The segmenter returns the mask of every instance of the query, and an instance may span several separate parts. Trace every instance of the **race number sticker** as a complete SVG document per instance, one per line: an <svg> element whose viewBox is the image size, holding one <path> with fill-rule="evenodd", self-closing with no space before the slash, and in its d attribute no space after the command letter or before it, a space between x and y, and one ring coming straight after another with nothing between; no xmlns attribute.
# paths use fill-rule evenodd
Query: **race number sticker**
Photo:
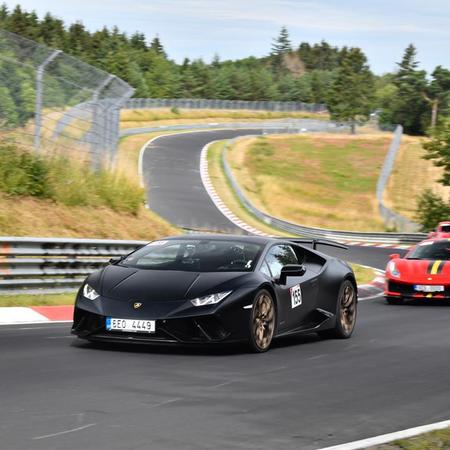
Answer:
<svg viewBox="0 0 450 450"><path fill-rule="evenodd" d="M294 308L301 305L302 303L302 296L300 284L299 284L290 288L291 302L291 307Z"/></svg>

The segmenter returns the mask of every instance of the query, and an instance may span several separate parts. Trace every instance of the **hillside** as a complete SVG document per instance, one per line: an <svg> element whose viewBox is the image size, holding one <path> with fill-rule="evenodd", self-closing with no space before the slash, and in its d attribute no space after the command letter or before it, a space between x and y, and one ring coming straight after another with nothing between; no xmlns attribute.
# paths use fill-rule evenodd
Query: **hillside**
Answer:
<svg viewBox="0 0 450 450"><path fill-rule="evenodd" d="M375 195L375 188L381 166L390 142L390 135L379 134L359 136L316 134L315 135L277 136L241 139L228 153L228 161L236 178L247 196L255 206L273 215L295 223L324 228L365 231L372 230L384 230L384 225L378 213Z"/></svg>

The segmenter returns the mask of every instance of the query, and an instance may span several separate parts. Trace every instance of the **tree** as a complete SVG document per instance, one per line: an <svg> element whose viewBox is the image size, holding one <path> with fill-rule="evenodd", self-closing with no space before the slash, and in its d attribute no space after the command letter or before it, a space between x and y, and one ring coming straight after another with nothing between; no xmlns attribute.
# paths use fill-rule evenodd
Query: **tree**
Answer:
<svg viewBox="0 0 450 450"><path fill-rule="evenodd" d="M401 63L397 63L399 68L394 77L393 83L397 88L396 96L392 99L390 116L393 123L402 125L406 133L414 135L424 134L425 128L426 115L429 110L426 100L422 97L427 85L426 80L426 71L417 70L418 64L416 57L416 49L411 43L406 49Z"/></svg>
<svg viewBox="0 0 450 450"><path fill-rule="evenodd" d="M359 48L351 48L347 52L343 59L335 80L332 84L329 95L327 104L333 118L340 121L350 121L351 133L355 134L355 126L357 121L368 120L374 96L374 78L367 63L367 58Z"/></svg>
<svg viewBox="0 0 450 450"><path fill-rule="evenodd" d="M160 40L158 35L156 35L154 39L151 41L150 46L150 50L154 51L157 55L162 56L165 58L167 57L162 44Z"/></svg>
<svg viewBox="0 0 450 450"><path fill-rule="evenodd" d="M431 128L435 127L437 123L439 106L445 108L447 105L450 94L450 71L441 66L437 66L432 74L433 79L423 94L423 96L427 102L431 105Z"/></svg>
<svg viewBox="0 0 450 450"><path fill-rule="evenodd" d="M422 231L426 232L435 229L439 222L447 220L450 215L450 203L446 202L441 198L430 190L425 190L418 198L416 214L416 219L421 225Z"/></svg>
<svg viewBox="0 0 450 450"><path fill-rule="evenodd" d="M434 165L438 167L442 167L444 172L442 178L438 181L445 186L450 186L450 119L447 119L444 123L432 131L432 138L423 144L423 146L426 151L425 159L432 160Z"/></svg>
<svg viewBox="0 0 450 450"><path fill-rule="evenodd" d="M283 56L287 53L292 52L292 47L287 28L283 26L280 31L279 35L273 40L271 53L270 55L272 62L273 68L277 71L281 70L283 66Z"/></svg>

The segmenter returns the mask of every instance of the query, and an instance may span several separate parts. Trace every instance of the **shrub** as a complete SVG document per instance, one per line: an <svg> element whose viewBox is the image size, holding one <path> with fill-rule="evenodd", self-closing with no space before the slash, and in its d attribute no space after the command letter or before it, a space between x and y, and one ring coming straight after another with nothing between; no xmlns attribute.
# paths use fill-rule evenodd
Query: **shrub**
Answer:
<svg viewBox="0 0 450 450"><path fill-rule="evenodd" d="M60 156L46 159L17 147L11 143L0 142L0 190L10 195L21 196L32 196L50 199L68 206L101 206L136 215L144 201L144 190L121 176L105 170L95 172L88 165Z"/></svg>
<svg viewBox="0 0 450 450"><path fill-rule="evenodd" d="M424 191L419 197L417 203L416 219L421 224L422 230L426 232L435 229L439 222L450 219L450 202L446 202L441 198L428 189Z"/></svg>

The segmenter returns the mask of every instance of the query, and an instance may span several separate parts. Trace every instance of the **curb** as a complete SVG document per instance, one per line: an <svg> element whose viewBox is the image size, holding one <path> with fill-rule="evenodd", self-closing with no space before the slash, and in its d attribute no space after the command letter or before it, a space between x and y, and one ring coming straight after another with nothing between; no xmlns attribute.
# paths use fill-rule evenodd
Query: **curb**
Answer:
<svg viewBox="0 0 450 450"><path fill-rule="evenodd" d="M71 322L73 318L74 305L65 305L63 306L45 306L23 307L0 307L0 325L28 324L56 322Z"/></svg>

